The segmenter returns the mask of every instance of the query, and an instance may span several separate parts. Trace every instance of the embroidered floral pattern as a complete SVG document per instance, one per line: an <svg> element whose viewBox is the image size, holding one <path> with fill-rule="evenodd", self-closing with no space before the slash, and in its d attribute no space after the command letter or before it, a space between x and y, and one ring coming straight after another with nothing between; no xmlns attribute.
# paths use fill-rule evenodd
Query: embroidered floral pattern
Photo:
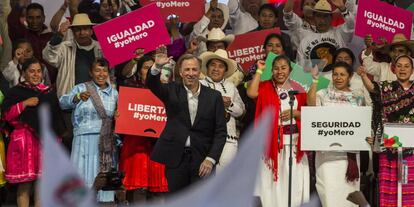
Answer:
<svg viewBox="0 0 414 207"><path fill-rule="evenodd" d="M408 90L404 90L402 86L396 81L391 82L389 81L386 81L379 83L381 90L381 97L383 105L383 119L385 122L402 123L414 123L414 86L412 85Z"/></svg>

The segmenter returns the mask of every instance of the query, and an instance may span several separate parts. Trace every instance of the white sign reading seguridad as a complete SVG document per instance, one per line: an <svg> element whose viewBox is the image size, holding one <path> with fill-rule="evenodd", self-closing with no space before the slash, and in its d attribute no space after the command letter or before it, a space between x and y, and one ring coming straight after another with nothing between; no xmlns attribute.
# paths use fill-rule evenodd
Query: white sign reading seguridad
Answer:
<svg viewBox="0 0 414 207"><path fill-rule="evenodd" d="M301 112L301 146L302 150L311 151L368 151L372 149L366 141L366 137L371 136L371 125L372 107L333 106L324 106L322 107L302 107Z"/></svg>

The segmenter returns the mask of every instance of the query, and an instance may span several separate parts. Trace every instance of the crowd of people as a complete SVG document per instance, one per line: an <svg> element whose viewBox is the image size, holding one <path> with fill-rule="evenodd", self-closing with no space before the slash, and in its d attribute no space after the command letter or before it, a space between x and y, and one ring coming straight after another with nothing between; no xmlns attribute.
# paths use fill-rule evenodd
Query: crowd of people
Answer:
<svg viewBox="0 0 414 207"><path fill-rule="evenodd" d="M376 43L370 34L362 38L354 36L357 3L353 0L288 0L283 4L271 4L261 0L229 0L226 4L213 0L206 2L205 13L198 22L182 23L177 15L170 15L165 21L172 41L167 45L160 45L152 53L137 47L133 59L112 67L105 58L93 31L92 27L140 8L141 4L136 0L63 0L60 8L54 14L46 14L41 4L25 0L1 0L0 5L0 92L1 114L0 157L0 185L3 190L1 202L5 202L4 194L17 188L15 200L18 207L40 206L38 194L34 186L42 174L38 108L41 104L48 103L52 112L52 129L70 154L70 159L88 187L95 188L97 201L103 203L140 203L154 199L163 200L167 194L178 192L195 182L202 180L221 172L237 153L238 146L245 131L269 107L274 109L275 119L261 164L254 194L260 201L258 205L265 207L288 206L289 170L289 151L293 150L292 177L292 206L299 206L309 201L311 192L316 192L323 206L397 206L398 156L394 149L386 149L381 152L337 151L303 151L301 145L301 107L306 106L369 106L373 107L372 122L372 137L360 137L372 146L376 144L374 137L382 136L384 123L414 123L413 74L414 38L396 33L391 42ZM126 134L114 135L114 124L120 115L117 109L119 86L148 89L164 103L167 117L166 126L158 139ZM237 35L269 29L276 29L264 38L263 47L264 58L245 68L229 57L227 49ZM402 206L414 206L414 162L413 149L403 149L403 158L408 166L408 182L402 186ZM320 62L311 69L312 83L308 91L290 78L294 63L306 68L314 59ZM355 191L362 191L369 202L355 204L353 198ZM329 87L317 91L320 76L330 80ZM118 176L123 182L117 186L104 175ZM290 111L290 91L301 91L296 97ZM270 80L262 80L267 65L271 72ZM270 63L264 62L271 52L277 56ZM394 0L385 0L389 5L398 6ZM52 17L48 26L44 20L47 15ZM118 195L126 192L126 200Z"/></svg>

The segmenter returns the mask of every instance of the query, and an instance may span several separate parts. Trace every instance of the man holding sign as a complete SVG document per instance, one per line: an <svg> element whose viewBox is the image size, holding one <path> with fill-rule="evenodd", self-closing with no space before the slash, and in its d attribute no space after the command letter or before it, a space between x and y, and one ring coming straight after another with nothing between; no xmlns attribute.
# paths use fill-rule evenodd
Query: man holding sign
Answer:
<svg viewBox="0 0 414 207"><path fill-rule="evenodd" d="M176 192L201 179L211 174L215 164L219 161L226 139L226 122L224 117L225 111L222 96L219 92L204 86L199 83L201 60L190 54L183 55L178 61L179 72L183 82L179 83L162 84L160 81L160 69L171 60L166 55L165 47L161 47L157 51L155 63L150 70L147 80L147 84L150 89L165 105L167 116L167 122L164 130L154 148L151 157L155 161L165 164L166 168L166 175L170 192Z"/></svg>

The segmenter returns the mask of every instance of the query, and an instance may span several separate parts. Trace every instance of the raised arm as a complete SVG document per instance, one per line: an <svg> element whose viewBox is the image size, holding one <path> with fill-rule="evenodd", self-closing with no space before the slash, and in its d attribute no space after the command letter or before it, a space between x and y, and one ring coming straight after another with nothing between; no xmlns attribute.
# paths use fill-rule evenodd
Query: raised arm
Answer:
<svg viewBox="0 0 414 207"><path fill-rule="evenodd" d="M58 31L61 20L64 15L66 10L68 7L68 0L64 0L64 1L61 7L56 12L52 18L50 24L51 29L56 32Z"/></svg>
<svg viewBox="0 0 414 207"><path fill-rule="evenodd" d="M360 66L357 71L357 74L362 77L361 78L366 89L371 93L375 93L374 86L374 85L370 79L368 77L365 71L365 67L364 66Z"/></svg>
<svg viewBox="0 0 414 207"><path fill-rule="evenodd" d="M122 76L127 78L131 77L134 73L134 68L136 65L138 60L143 57L144 53L144 49L140 48L138 48L135 52L135 57L129 62L125 65L121 72L121 74ZM135 67L135 72L137 69Z"/></svg>
<svg viewBox="0 0 414 207"><path fill-rule="evenodd" d="M259 85L261 80L261 76L263 72L265 69L265 63L263 60L259 60L257 63L257 69L255 74L252 79L249 84L248 82L247 93L248 97L252 98L253 99L257 98L259 94Z"/></svg>

